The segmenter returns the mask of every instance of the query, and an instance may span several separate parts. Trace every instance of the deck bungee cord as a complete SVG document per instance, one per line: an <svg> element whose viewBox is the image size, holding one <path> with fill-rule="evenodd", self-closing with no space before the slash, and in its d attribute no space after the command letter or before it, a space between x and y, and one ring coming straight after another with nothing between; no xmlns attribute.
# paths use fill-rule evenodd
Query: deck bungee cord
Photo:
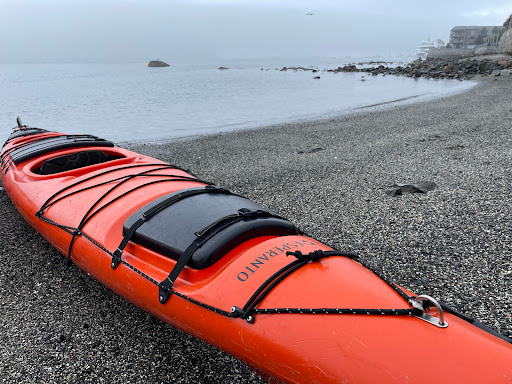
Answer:
<svg viewBox="0 0 512 384"><path fill-rule="evenodd" d="M441 316L444 311L450 313L479 328L511 344L512 338L507 336L456 310L439 299L435 299L427 295L410 296L398 286L361 260L355 253L338 251L324 251L318 250L305 255L299 251L287 252L287 256L293 256L297 259L284 267L266 280L255 292L242 308L234 304L229 312L194 299L175 290L163 288L167 295L174 295L205 309L226 317L244 319L250 324L254 323L256 314L281 314L344 315L372 315L395 316L411 316L416 317L442 328L448 326L447 322L439 320L439 318L431 316L427 313L431 307L437 307ZM295 308L291 307L281 308L256 308L263 298L268 295L273 288L286 277L310 262L316 262L325 257L342 256L352 259L372 272L397 292L411 308L397 309L371 308ZM71 235L82 236L106 253L112 257L113 270L119 263L124 265L150 282L160 289L162 293L162 283L143 272L124 260L118 257L118 250L111 252L84 232L72 227L59 224L40 214L38 218L65 231ZM71 258L66 258L68 266ZM169 297L160 302L165 303Z"/></svg>
<svg viewBox="0 0 512 384"><path fill-rule="evenodd" d="M329 314L407 316L422 317L430 307L436 305L437 301L425 295L420 295L422 304L414 300L419 296L409 296L402 289L362 262L356 254L349 252L320 250L304 255L299 251L287 252L287 256L293 256L297 259L284 267L266 280L255 292L242 308L234 305L229 312L195 300L172 289L174 283L196 250L209 238L201 239L207 233L221 230L245 217L265 216L271 214L265 211L255 212L240 212L212 224L196 235L199 241L193 243L178 260L175 266L164 281L159 282L123 260L122 255L124 249L137 229L153 216L169 206L182 199L204 193L213 193L234 194L229 190L215 186L211 183L197 178L179 175L155 174L151 173L167 169L182 169L173 165L156 164L119 167L95 175L70 185L53 194L36 213L36 217L65 231L72 235L66 260L70 266L72 247L77 237L82 236L107 253L112 257L111 269L115 269L121 263L159 287L159 300L163 305L169 298L173 294L211 311L228 317L245 319L250 324L254 323L256 314ZM410 307L402 309L364 308L257 308L258 304L285 278L310 262L319 262L323 257L342 256L355 260L375 274L398 293ZM132 225L115 251L109 251L83 231L83 227L95 216L111 204L137 190L151 185L171 181L192 181L207 185L202 189L188 190L168 198L144 213L140 219ZM55 204L73 195L93 189L108 184L114 184L89 208L77 227L66 226L55 222L44 215L44 211ZM82 188L61 196L65 191L91 180L116 171L148 166L159 166L142 172L126 175ZM136 186L116 197L95 210L99 203L116 189L125 183L138 177L160 177L165 179L156 180ZM430 319L433 324L442 327L448 326L446 322ZM443 309L450 309L445 305Z"/></svg>
<svg viewBox="0 0 512 384"><path fill-rule="evenodd" d="M71 250L76 237L83 234L83 227L95 216L106 208L120 199L144 187L160 183L181 181L196 182L204 184L209 184L194 177L170 174L150 174L153 172L169 169L181 169L175 166L159 164L153 164L149 165L139 165L116 168L93 176L80 181L60 190L52 195L35 214L40 219L44 218L50 222L51 220L44 216L44 211L56 203L76 194L81 193L108 184L115 184L109 189L92 204L81 220L78 226L74 228L66 227L71 230L72 238L70 242L67 259L68 263L71 262ZM109 173L127 169L156 165L160 166L139 173L126 175L71 192L58 198L57 197L67 190L86 182ZM94 211L94 208L104 199L116 189L125 183L137 177L159 177L164 178L139 185L125 192L106 203Z"/></svg>
<svg viewBox="0 0 512 384"><path fill-rule="evenodd" d="M367 264L355 253L338 250L305 234L288 220L235 193L203 180L178 167L116 146L105 140L85 135L77 141L67 135L21 126L6 142L0 156L3 171L0 175L6 191L26 220L64 255L66 264L74 264L131 302L168 323L228 352L246 363L265 378L275 378L281 382L372 382L393 383L406 381L425 384L431 379L416 367L418 359L440 371L447 382L502 382L504 377L512 377L512 339L457 311L438 299L411 292L390 280L384 271ZM459 361L464 361L473 368L470 373ZM432 354L429 345L438 349Z"/></svg>

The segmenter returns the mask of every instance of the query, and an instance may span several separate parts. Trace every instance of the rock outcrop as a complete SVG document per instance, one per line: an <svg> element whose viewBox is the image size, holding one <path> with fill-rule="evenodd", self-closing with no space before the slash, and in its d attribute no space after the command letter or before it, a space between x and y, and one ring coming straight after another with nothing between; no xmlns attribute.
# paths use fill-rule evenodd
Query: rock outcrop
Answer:
<svg viewBox="0 0 512 384"><path fill-rule="evenodd" d="M410 63L391 67L385 66L386 62L380 62L358 63L366 66L359 68L353 64L341 66L334 69L323 69L322 72L327 72L335 74L345 72L362 73L366 73L370 75L396 75L416 78L439 79L449 79L466 80L471 79L476 76L488 76L492 75L499 76L502 70L505 70L512 75L512 59L505 55L474 55L471 57L463 57L427 58L426 60L418 59ZM284 67L274 69L278 71L309 71L316 73L320 71L319 69L302 67ZM371 67L367 64L381 64L381 65ZM360 81L366 81L363 75ZM315 76L314 79L319 79L321 76ZM512 55L512 44L510 47ZM512 32L511 28L508 32Z"/></svg>
<svg viewBox="0 0 512 384"><path fill-rule="evenodd" d="M509 28L502 36L499 42L498 48L501 53L512 54L512 28Z"/></svg>
<svg viewBox="0 0 512 384"><path fill-rule="evenodd" d="M148 63L148 67L169 67L170 65L162 61L158 60L153 60Z"/></svg>
<svg viewBox="0 0 512 384"><path fill-rule="evenodd" d="M504 69L512 69L512 61L506 60L495 60L487 58L479 58L461 59L457 58L443 59L429 59L423 60L419 59L405 66L389 67L379 66L359 69L358 72L366 72L373 75L399 75L418 78L451 79L456 79L461 80L470 79L477 75L489 76L495 74Z"/></svg>

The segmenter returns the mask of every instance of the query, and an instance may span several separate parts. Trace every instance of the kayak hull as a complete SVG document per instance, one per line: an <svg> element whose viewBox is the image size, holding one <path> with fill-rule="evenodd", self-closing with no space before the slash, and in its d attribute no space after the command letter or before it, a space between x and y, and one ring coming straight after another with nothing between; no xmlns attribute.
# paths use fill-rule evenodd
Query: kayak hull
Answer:
<svg viewBox="0 0 512 384"><path fill-rule="evenodd" d="M153 201L166 195L208 185L184 170L173 168L161 161L114 146L94 145L61 148L41 153L14 163L16 148L49 137L60 137L59 133L41 131L25 136L18 134L2 148L2 182L12 201L24 219L65 256L104 285L156 317L237 357L266 378L283 382L354 383L378 382L385 383L429 383L437 373L444 382L510 382L512 378L512 345L450 313L445 313L446 328L441 328L413 316L397 316L370 314L327 314L323 309L410 309L410 305L390 285L357 261L339 255L311 262L284 278L256 307L266 309L306 308L317 313L255 313L253 323L231 315L233 306L242 308L260 286L272 275L295 259L286 253L299 251L303 254L333 249L304 235L258 236L237 245L212 265L198 270L186 266L174 284L170 298L164 304L159 301L159 287L176 265L176 260L130 240L122 253L122 263L112 269L113 254L123 239L123 226L130 216ZM44 162L85 150L106 152L109 161L46 175L38 173ZM81 227L83 219L104 205ZM424 365L434 368L426 374ZM430 313L440 316L435 309Z"/></svg>

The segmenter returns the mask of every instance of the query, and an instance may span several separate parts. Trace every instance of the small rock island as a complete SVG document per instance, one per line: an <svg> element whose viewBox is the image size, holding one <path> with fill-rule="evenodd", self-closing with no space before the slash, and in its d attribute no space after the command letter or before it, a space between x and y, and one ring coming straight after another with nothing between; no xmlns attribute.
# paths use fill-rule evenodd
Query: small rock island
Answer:
<svg viewBox="0 0 512 384"><path fill-rule="evenodd" d="M169 67L170 65L162 61L158 60L153 60L148 63L148 67Z"/></svg>

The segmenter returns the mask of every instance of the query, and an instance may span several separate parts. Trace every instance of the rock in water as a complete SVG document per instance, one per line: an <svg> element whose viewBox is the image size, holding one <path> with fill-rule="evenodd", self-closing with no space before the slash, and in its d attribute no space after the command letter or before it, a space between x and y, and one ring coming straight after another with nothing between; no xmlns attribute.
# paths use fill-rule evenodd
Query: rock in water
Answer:
<svg viewBox="0 0 512 384"><path fill-rule="evenodd" d="M345 65L345 66L341 68L340 66L338 69L338 71L349 72L359 72L359 71L355 65Z"/></svg>
<svg viewBox="0 0 512 384"><path fill-rule="evenodd" d="M148 63L148 67L169 67L170 65L162 61L158 60L153 60Z"/></svg>

